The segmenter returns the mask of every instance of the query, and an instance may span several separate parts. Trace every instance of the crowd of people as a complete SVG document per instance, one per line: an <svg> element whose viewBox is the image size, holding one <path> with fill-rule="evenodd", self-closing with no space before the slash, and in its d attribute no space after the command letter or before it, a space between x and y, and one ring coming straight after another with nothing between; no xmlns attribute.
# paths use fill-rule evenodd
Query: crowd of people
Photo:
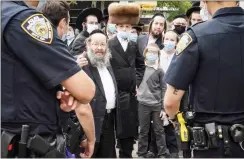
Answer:
<svg viewBox="0 0 244 159"><path fill-rule="evenodd" d="M108 15L102 15L102 12L96 8L89 8L85 9L79 14L76 25L81 31L75 39L74 30L69 30L67 35L73 35L73 41L67 43L73 56L77 57L77 61L85 70L89 64L97 69L100 75L93 77L98 88L102 87L102 91L112 91L107 93L114 96L114 89L106 85L106 82L110 83L117 83L118 91L116 96L120 106L116 116L120 115L124 120L119 122L124 128L124 135L120 136L119 134L112 136L114 129L110 129L110 133L107 132L110 128L99 130L102 125L107 124L106 117L106 113L96 117L104 119L103 123L95 120L96 131L100 131L96 137L98 144L95 149L94 157L116 157L115 150L115 141L109 141L118 137L117 143L120 150L119 157L132 157L134 140L138 139L138 150L137 155L140 157L175 157L179 157L179 145L173 124L168 120L162 104L166 85L163 78L167 70L176 51L176 47L180 37L190 26L202 21L200 14L200 2L197 2L188 10L186 15L179 15L175 17L171 23L171 28L167 29L168 21L162 13L157 13L153 16L149 24L149 29L145 32L138 26L139 18L138 7L134 14L137 15L136 20L131 20L129 16L133 16L133 6L126 4L119 4L116 6L111 5L108 9ZM103 77L100 69L104 66L112 68L116 81L112 82L109 77ZM100 109L107 110L107 104L102 102L96 104L90 103L93 109L93 113L97 114L98 105L100 105ZM100 39L97 34L102 34L107 37L99 49ZM94 38L97 45L89 47L89 44L86 39ZM104 140L99 140L105 133L110 135L102 138ZM99 56L96 52L102 52L103 57ZM116 125L114 121L111 121L112 127ZM101 96L96 94L94 98ZM105 96L108 102L109 97ZM115 120L122 120L117 117ZM104 147L108 148L111 147L105 151ZM121 9L124 13L119 13ZM103 29L99 26L105 26ZM108 63L110 57L110 66ZM100 31L96 30L100 27ZM106 78L107 82L102 78ZM98 153L96 149L100 149ZM105 107L101 108L102 104ZM187 103L187 100L183 102Z"/></svg>
<svg viewBox="0 0 244 159"><path fill-rule="evenodd" d="M209 82L207 77L198 76L196 72L206 66L199 62L208 56L199 50L206 51L208 46L202 37L210 32L203 32L201 26L208 23L207 21L222 15L228 15L228 11L221 13L216 10L227 7L233 7L232 15L239 14L239 18L234 19L243 25L244 15L244 11L239 7L237 2L195 2L185 14L178 15L169 22L163 13L158 12L153 15L148 25L149 29L145 31L139 26L141 9L137 3L111 3L104 12L97 8L85 8L78 15L75 28L69 25L70 19L70 7L66 1L47 1L36 8L30 7L23 3L17 2L5 2L6 9L3 13L7 17L13 15L4 22L5 32L3 61L9 74L4 77L4 94L2 112L6 114L2 118L2 131L19 132L21 127L17 124L27 123L31 120L31 134L39 134L43 136L51 134L64 125L71 114L75 114L83 128L87 139L80 146L86 148L76 153L75 157L112 158L132 158L133 144L138 144L137 154L139 158L179 158L179 153L181 149L180 126L175 120L179 111L184 113L184 109L195 102L195 111L200 113L196 119L199 123L203 123L215 121L221 124L222 118L211 116L211 120L205 113L209 110L201 108L201 104L205 102L203 98L210 99L211 95L193 94L198 88L200 93L209 92L198 85L210 87L202 78ZM236 117L231 124L244 122L243 110L232 109ZM19 5L22 9L19 16L13 16L17 13L10 12L8 7L15 7ZM31 51L21 46L22 35L31 45ZM243 88L243 83L235 73L232 77L236 77L236 87ZM13 47L8 45L13 38L19 40L19 44ZM57 106L50 107L47 105L55 105L57 99L62 111L56 110ZM184 157L192 157L192 151L184 151ZM234 146L237 157L242 156L241 151ZM21 18L25 19L19 28L15 28ZM242 26L239 31L242 38L244 34L244 27ZM200 151L200 153L196 152L195 156L208 156ZM213 57L206 61L211 68ZM46 98L36 97L38 93L45 94ZM14 98L20 107L16 109L13 103ZM13 71L14 66L9 67L9 63L20 66ZM18 100L13 93L19 89ZM216 108L214 112L223 112L220 108ZM236 52L242 47L236 44ZM33 104L41 106L34 110ZM206 154L216 155L210 150ZM243 92L235 95L240 98ZM199 87L189 86L193 83ZM116 148L120 149L118 154L116 154ZM243 79L243 68L240 74ZM213 36L208 42L215 40ZM10 107L4 108L8 102ZM240 56L244 57L243 49ZM212 105L208 102L210 111ZM23 14L27 10L28 16ZM15 31L22 34L14 34ZM40 99L43 102L37 103ZM244 44L244 39L240 42ZM16 86L16 90L11 89ZM9 21L13 22L7 25ZM75 30L79 30L78 34Z"/></svg>

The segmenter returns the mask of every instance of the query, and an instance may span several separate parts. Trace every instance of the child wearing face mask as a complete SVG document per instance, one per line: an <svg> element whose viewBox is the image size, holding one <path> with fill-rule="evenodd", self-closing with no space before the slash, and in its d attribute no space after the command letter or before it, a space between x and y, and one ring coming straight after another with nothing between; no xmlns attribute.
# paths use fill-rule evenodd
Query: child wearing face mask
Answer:
<svg viewBox="0 0 244 159"><path fill-rule="evenodd" d="M139 123L140 127L138 143L138 156L143 158L147 156L148 140L148 134L150 130L150 123L152 119L154 125L153 128L155 133L157 149L158 149L158 158L165 157L170 157L169 151L166 145L166 141L165 137L164 126L168 120L164 111L163 100L164 95L166 88L166 84L163 80L164 74L163 70L159 67L160 61L160 50L157 44L152 43L147 46L144 52L145 62L146 67L143 79L138 89L137 98L139 102Z"/></svg>
<svg viewBox="0 0 244 159"><path fill-rule="evenodd" d="M176 51L175 49L177 44L179 40L179 36L175 31L171 30L166 32L163 40L164 48L159 52L161 52L160 59L161 59L160 61L160 65L164 72L166 72Z"/></svg>
<svg viewBox="0 0 244 159"><path fill-rule="evenodd" d="M161 51L160 49L160 56L159 67L163 70L164 74L167 70L176 51L175 49L177 44L179 40L179 35L174 30L170 30L166 32L165 32L162 40L164 45L164 47ZM151 137L149 149L148 156L146 156L151 158L156 156L154 155L157 155L157 148L156 143L157 139L155 139L155 134L152 130L151 133ZM178 155L174 146L170 143L171 146L169 147L170 151L172 151L171 157L176 158L178 157ZM175 143L172 144L178 146L177 145L176 141L172 141L170 141ZM171 134L167 134L171 137L173 135ZM165 126L170 123L167 123L165 122ZM167 129L171 129L169 126ZM153 124L152 127L153 129Z"/></svg>

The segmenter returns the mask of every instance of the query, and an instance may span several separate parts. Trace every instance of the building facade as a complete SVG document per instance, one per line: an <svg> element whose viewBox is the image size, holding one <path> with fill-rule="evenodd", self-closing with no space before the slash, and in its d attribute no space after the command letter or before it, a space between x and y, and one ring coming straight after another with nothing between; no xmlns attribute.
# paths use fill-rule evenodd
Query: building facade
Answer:
<svg viewBox="0 0 244 159"><path fill-rule="evenodd" d="M72 4L70 7L70 25L74 27L76 22L77 17L82 10L89 7L95 7L101 9L102 13L104 9L108 7L110 3L115 2L117 1L77 1L76 4Z"/></svg>

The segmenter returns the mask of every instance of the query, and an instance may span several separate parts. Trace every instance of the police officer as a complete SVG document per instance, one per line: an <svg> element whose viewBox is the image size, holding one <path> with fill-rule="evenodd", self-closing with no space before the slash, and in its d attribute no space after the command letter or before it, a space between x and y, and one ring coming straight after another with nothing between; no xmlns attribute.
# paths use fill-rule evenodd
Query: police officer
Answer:
<svg viewBox="0 0 244 159"><path fill-rule="evenodd" d="M183 36L177 46L177 51L165 76L165 80L168 85L164 101L164 106L169 117L173 119L178 112L181 99L185 91L190 86L190 102L193 106L195 114L192 130L200 136L191 138L191 141L196 141L191 144L193 157L205 157L209 158L226 157L244 157L243 143L244 137L244 97L244 67L243 63L244 51L244 12L242 8L236 6L236 1L229 2L225 1L204 1L207 10L212 17L212 19L202 23L197 24L190 28ZM205 132L208 135L204 136Z"/></svg>
<svg viewBox="0 0 244 159"><path fill-rule="evenodd" d="M32 155L38 151L39 157L63 157L56 154L52 156L45 156L51 151L56 149L51 148L41 154L40 151L44 149L45 145L41 145L41 140L35 135L38 135L47 142L55 141L56 134L60 133L59 116L74 109L78 112L82 109L81 104L88 104L93 97L95 90L94 84L90 78L83 72L68 51L65 44L58 38L57 31L43 15L26 4L38 5L38 1L26 1L26 3L22 1L4 1L2 4L2 56L1 60L2 64L2 109L1 113L2 119L1 123L2 131L2 157L29 157L28 153L25 154L21 153L28 148L32 150ZM94 148L95 137L92 136L87 143L86 151L93 151L92 144ZM38 145L32 142L26 146L27 141L37 141ZM66 88L65 92L60 91L62 86ZM16 147L20 147L20 151L16 151ZM94 128L85 128L88 129L93 129L93 136L94 136ZM39 143L43 148L38 147ZM92 115L90 120L93 121ZM21 134L20 143L19 140Z"/></svg>

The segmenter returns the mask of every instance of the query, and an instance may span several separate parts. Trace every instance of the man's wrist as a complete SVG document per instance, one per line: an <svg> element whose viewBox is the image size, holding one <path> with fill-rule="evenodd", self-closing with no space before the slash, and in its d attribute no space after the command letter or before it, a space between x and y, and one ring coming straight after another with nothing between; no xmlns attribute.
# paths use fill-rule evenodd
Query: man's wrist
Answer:
<svg viewBox="0 0 244 159"><path fill-rule="evenodd" d="M169 120L174 121L176 121L176 115L172 116L168 116L167 114Z"/></svg>
<svg viewBox="0 0 244 159"><path fill-rule="evenodd" d="M87 140L88 144L95 144L95 140L96 142L95 138L94 140Z"/></svg>
<svg viewBox="0 0 244 159"><path fill-rule="evenodd" d="M175 118L169 119L171 122L176 122L178 120Z"/></svg>

